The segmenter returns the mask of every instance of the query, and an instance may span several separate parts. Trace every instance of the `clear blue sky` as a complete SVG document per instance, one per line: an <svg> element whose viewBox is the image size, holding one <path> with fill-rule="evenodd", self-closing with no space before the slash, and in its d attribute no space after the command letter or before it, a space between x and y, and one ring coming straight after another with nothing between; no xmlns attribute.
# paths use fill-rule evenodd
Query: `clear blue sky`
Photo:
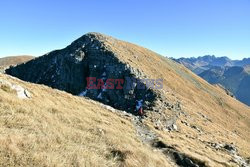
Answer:
<svg viewBox="0 0 250 167"><path fill-rule="evenodd" d="M168 57L182 57L201 56L207 54L213 54L217 56L227 56L234 59L240 59L244 57L250 57L250 0L63 0L2 0L0 3L0 57L4 56L26 54L38 56L55 49L63 48L82 35L88 32L100 32L128 41L141 45Z"/></svg>

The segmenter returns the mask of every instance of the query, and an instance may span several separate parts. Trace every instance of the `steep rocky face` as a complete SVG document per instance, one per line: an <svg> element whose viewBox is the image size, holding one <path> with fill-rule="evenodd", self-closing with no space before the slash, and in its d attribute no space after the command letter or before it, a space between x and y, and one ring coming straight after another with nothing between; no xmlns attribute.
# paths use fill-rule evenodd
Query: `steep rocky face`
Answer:
<svg viewBox="0 0 250 167"><path fill-rule="evenodd" d="M75 95L79 95L86 96L112 106L116 108L132 112L136 104L136 100L144 100L146 109L152 107L157 96L155 91L146 86L144 82L138 79L146 78L140 71L120 61L113 52L109 51L104 42L109 37L94 33L90 33L83 36L64 49L51 52L43 56L30 61L24 64L13 67L6 70L6 73L14 76L26 81L48 85L48 86L69 92ZM88 89L87 77L92 77L96 78L95 84L98 85L98 79L103 79L105 85L101 85L98 89ZM114 89L106 89L105 81L110 78L114 86ZM121 89L118 85L124 86Z"/></svg>

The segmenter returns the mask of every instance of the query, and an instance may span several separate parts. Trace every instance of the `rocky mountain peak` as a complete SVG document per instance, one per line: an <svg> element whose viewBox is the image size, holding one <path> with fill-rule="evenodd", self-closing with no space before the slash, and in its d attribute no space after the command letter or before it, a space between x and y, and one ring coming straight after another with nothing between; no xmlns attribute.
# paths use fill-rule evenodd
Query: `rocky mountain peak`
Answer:
<svg viewBox="0 0 250 167"><path fill-rule="evenodd" d="M168 161L173 161L175 166L220 166L223 161L226 166L245 165L249 155L249 107L237 101L228 90L219 86L212 86L180 64L159 55L145 48L104 35L96 33L89 33L79 38L63 49L54 51L25 63L7 69L6 73L26 81L41 84L48 85L49 87L32 84L22 81L12 82L16 85L23 86L23 89L18 88L15 93L21 92L27 95L26 89L32 94L31 98L27 97L25 101L27 106L33 106L33 117L46 118L38 122L47 125L49 119L54 126L54 119L63 122L51 129L58 131L58 127L64 126L71 131L70 126L77 128L76 132L78 135L80 120L86 124L80 131L84 129L91 133L97 132L105 138L107 133L113 136L106 138L114 139L119 132L121 136L117 140L122 141L125 148L117 151L113 154L128 154L134 161L134 155L138 154L138 150L131 153L124 141L130 141L125 138L134 135L133 139L146 144L155 153L163 154ZM10 94L7 87L3 86L1 91L6 97L5 104L16 102L9 97L17 97ZM244 82L238 86L245 88L240 94L250 94L245 90L249 85L249 78L244 78ZM134 109L143 106L145 117L137 117ZM23 125L27 122L19 108L14 112L20 114L20 119L16 119L19 127L19 120L24 120ZM213 74L218 71L219 75L223 75L226 69L217 67L210 72ZM75 97L64 92L52 90L50 87L69 92ZM98 129L91 131L95 128L107 126L106 130ZM21 108L24 103L20 103L22 99L18 99L17 103ZM67 115L62 120L61 109ZM117 119L114 115L124 118L123 122ZM13 123L11 121L5 130L9 130ZM227 81L228 84L235 81L234 77ZM57 109L46 108L48 104L51 107L55 105ZM3 81L10 77L3 75ZM91 117L89 121L84 118L87 116ZM106 121L101 119L106 114ZM29 129L33 126L23 126ZM6 116L10 117L7 109ZM126 127L121 129L119 124ZM123 164L128 158L124 157ZM76 117L72 119L72 117L71 112ZM120 131L114 133L113 129ZM39 116L42 111L44 116ZM4 122L7 117L2 117ZM134 143L130 148L135 148ZM217 72L213 77L217 78ZM44 129L40 132L44 135ZM23 127L19 130L24 132ZM144 158L143 154L138 155ZM28 108L26 113L30 113ZM76 96L85 96L80 98ZM106 144L111 145L104 140ZM91 139L91 147L93 143Z"/></svg>
<svg viewBox="0 0 250 167"><path fill-rule="evenodd" d="M118 55L126 48L117 48L119 40L113 38L99 33L88 33L73 42L64 49L53 51L43 56L39 57L24 64L13 67L6 70L6 73L17 77L23 80L36 83L48 85L48 86L71 93L75 95L85 96L112 106L113 107L131 112L136 105L136 101L143 100L146 109L152 108L157 100L164 98L163 96L159 95L159 91L151 89L142 79L146 79L147 77L143 72L130 65L125 63L120 57L126 57L126 54ZM91 82L95 83L96 85L101 84L101 87L93 88L88 87L89 82L88 78L92 78ZM111 88L107 88L107 80L109 80ZM142 56L139 52L136 56ZM102 79L103 83L98 83ZM122 84L122 88L118 86ZM118 52L114 52L115 49Z"/></svg>

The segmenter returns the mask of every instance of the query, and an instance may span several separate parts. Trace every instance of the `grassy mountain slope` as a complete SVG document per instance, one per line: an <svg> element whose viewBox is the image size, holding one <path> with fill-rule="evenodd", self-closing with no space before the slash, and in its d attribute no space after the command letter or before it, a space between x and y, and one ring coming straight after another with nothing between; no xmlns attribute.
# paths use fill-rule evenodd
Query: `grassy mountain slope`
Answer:
<svg viewBox="0 0 250 167"><path fill-rule="evenodd" d="M136 135L136 132L129 118L124 118L106 109L99 104L91 100L74 96L64 92L52 89L48 87L28 83L0 74L0 80L3 80L20 85L30 91L32 99L20 99L16 96L15 92L7 91L1 87L0 92L1 95L0 102L0 166L117 166L121 165L132 166L170 166L171 162L167 162L164 156L158 152L154 152L149 146L143 145Z"/></svg>
<svg viewBox="0 0 250 167"><path fill-rule="evenodd" d="M173 104L180 103L180 111L171 110L167 108L159 111L168 115L176 115L177 119L176 125L179 128L175 131L167 131L156 126L158 121L157 112L147 111L147 118L143 119L143 124L147 126L153 132L157 135L159 140L164 143L152 148L151 146L142 142L136 133L140 127L134 126L132 116L125 119L100 107L100 104L89 101L84 98L77 97L42 86L27 83L19 81L18 82L25 85L34 94L31 100L23 101L13 100L14 95L6 93L2 94L4 99L1 107L4 119L9 116L12 118L2 123L3 131L6 136L4 140L6 144L5 152L1 155L5 161L9 163L8 157L16 157L18 153L9 152L9 148L13 142L12 140L29 141L27 145L19 144L14 144L14 148L18 150L25 150L20 155L27 157L31 155L40 162L46 163L42 160L48 159L49 165L60 163L70 164L75 161L82 165L85 163L92 163L97 166L103 161L103 166L115 163L122 164L126 166L164 166L173 165L167 149L173 148L183 155L185 155L193 160L201 163L205 166L237 166L238 164L236 155L224 148L224 144L233 144L237 149L237 155L246 158L250 157L250 108L229 96L220 87L211 85L207 82L193 73L182 65L171 60L163 57L145 48L104 35L96 33L92 33L95 39L102 42L105 48L112 53L121 62L129 65L138 70L147 78L155 79L162 78L164 87L158 92L166 97L165 102ZM96 135L98 128L103 128L106 132L103 137ZM122 151L116 151L113 159L108 156L110 152L114 153L111 149ZM8 139L9 134L15 134L19 134L12 139ZM35 136L27 135L31 129ZM45 150L49 151L49 156L45 156ZM34 161L26 158L26 163ZM52 144L45 144L51 141L52 139ZM28 146L23 149L22 146ZM177 156L175 159L181 158ZM31 107L31 109L25 109Z"/></svg>
<svg viewBox="0 0 250 167"><path fill-rule="evenodd" d="M117 42L107 41L106 43L110 48L114 52L119 56L120 60L122 60L126 63L130 64L137 68L142 70L149 78L163 78L164 82L164 89L162 90L170 100L176 99L180 100L185 112L186 112L193 117L188 121L198 124L208 132L212 134L215 133L221 133L222 137L229 138L235 135L232 133L226 133L229 131L241 131L238 139L245 140L245 143L249 151L249 136L250 134L248 130L250 125L249 119L250 117L250 108L234 99L229 96L226 96L224 92L207 83L207 82L194 74L183 66L169 59L162 57L151 51L133 44L118 40ZM201 118L200 114L208 115L213 121L213 123L205 123ZM244 126L247 129L239 128L239 124ZM249 154L247 150L244 153ZM233 140L230 142L237 141L238 140ZM188 119L187 117L182 119Z"/></svg>
<svg viewBox="0 0 250 167"><path fill-rule="evenodd" d="M20 64L26 62L34 58L33 56L19 55L21 56L12 56L0 58L0 70L2 70L7 67L13 65L14 65Z"/></svg>
<svg viewBox="0 0 250 167"><path fill-rule="evenodd" d="M12 56L0 58L0 66L7 66L14 65L29 61L30 60L34 58L33 56L19 55L21 56Z"/></svg>

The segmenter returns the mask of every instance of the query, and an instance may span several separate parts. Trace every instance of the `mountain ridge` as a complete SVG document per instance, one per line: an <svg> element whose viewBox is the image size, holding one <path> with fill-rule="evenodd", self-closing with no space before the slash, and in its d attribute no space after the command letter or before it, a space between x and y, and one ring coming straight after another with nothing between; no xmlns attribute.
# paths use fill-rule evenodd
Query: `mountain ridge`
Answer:
<svg viewBox="0 0 250 167"><path fill-rule="evenodd" d="M140 122L134 122L138 133L153 132L143 137L143 141L152 141L152 136L158 136L162 140L154 144L154 148L164 153L164 156L168 158L175 155L177 158L173 161L177 167L187 163L194 165L203 164L200 166L221 166L243 164L243 160L236 160L236 155L245 159L250 156L248 151L249 147L250 108L234 99L219 87L211 85L207 82L183 66L154 52L134 44L122 41L105 35L91 33L81 37L70 45L64 49L51 52L45 55L30 61L24 64L7 69L6 73L24 80L38 84L44 84L67 92L76 95L86 90L86 77L91 77L102 78L105 70L106 78L122 78L127 76L139 79L163 79L163 88L154 90L147 87L143 90L132 89L128 91L124 89L120 90L88 90L83 99L90 98L116 109L112 111L121 111L135 119L138 117L134 113L135 101L140 99L148 94L144 104L145 116ZM224 148L237 148L237 152L234 153ZM101 92L103 99L98 99ZM125 163L130 160L125 158ZM170 152L170 155L165 153Z"/></svg>
<svg viewBox="0 0 250 167"><path fill-rule="evenodd" d="M15 65L23 63L28 61L34 58L33 56L24 55L21 55L17 56L13 56L1 57L0 60L0 72L12 65Z"/></svg>

